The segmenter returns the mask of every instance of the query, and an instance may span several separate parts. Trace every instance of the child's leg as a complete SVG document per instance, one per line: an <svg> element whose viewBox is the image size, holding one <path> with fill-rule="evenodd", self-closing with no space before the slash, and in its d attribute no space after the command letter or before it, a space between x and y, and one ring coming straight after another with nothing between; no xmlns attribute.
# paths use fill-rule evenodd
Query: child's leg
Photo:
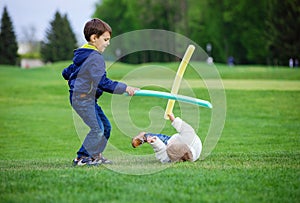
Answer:
<svg viewBox="0 0 300 203"><path fill-rule="evenodd" d="M78 150L77 155L78 160L79 159L83 157L89 157L90 156L86 150L83 145L82 145L80 149Z"/></svg>
<svg viewBox="0 0 300 203"><path fill-rule="evenodd" d="M159 138L166 146L168 141L171 137L170 136L162 134L147 133L145 135L146 139L148 135L149 136L153 136L151 137L155 136Z"/></svg>
<svg viewBox="0 0 300 203"><path fill-rule="evenodd" d="M72 103L73 107L78 114L82 119L84 122L90 129L89 133L86 136L82 144L83 147L78 151L78 155L82 154L86 154L86 151L89 155L89 157L95 156L100 153L99 148L104 132L104 128L100 118L98 114L96 112L95 105L95 101L91 100L92 99L82 100L76 100L74 99Z"/></svg>
<svg viewBox="0 0 300 203"><path fill-rule="evenodd" d="M109 137L110 139L111 125L108 119L101 108L101 107L96 104L96 109L98 116L99 114L100 119L103 124L104 130L104 135L101 140L100 146L99 147L99 151L102 152L103 152L106 147Z"/></svg>

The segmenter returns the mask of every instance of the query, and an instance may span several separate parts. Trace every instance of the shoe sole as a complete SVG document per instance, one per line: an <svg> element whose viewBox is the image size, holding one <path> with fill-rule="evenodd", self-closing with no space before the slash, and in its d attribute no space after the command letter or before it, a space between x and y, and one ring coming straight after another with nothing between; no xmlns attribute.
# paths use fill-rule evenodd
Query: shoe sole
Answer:
<svg viewBox="0 0 300 203"><path fill-rule="evenodd" d="M88 162L85 160L82 159L76 162L75 161L74 159L73 161L73 165L74 167L79 166L83 166L87 165ZM83 161L84 161L84 162L83 163Z"/></svg>
<svg viewBox="0 0 300 203"><path fill-rule="evenodd" d="M77 166L83 166L87 164L86 162L82 162L82 160L80 160L79 162L78 160Z"/></svg>

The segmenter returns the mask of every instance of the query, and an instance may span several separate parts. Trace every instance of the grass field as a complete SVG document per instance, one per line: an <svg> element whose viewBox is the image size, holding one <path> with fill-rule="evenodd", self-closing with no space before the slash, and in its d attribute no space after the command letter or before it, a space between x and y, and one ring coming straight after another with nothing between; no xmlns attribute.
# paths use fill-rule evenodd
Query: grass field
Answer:
<svg viewBox="0 0 300 203"><path fill-rule="evenodd" d="M127 153L129 160L133 154L150 154L150 159L140 160L140 164L134 165L131 161L113 154L113 147L108 147L105 155L115 161L115 167L128 168L132 173L125 174L104 166L75 168L70 165L80 144L73 121L72 111L68 102L67 84L60 75L61 71L70 62L61 62L43 68L26 70L0 65L0 181L0 202L145 202L300 202L300 69L241 66L231 68L218 64L218 70L222 78L226 93L227 112L225 126L221 137L216 147L205 160L192 163L177 163L157 172L144 175L132 175L138 167L161 167L161 164L156 161L148 145L134 150L130 147L130 137L121 132L113 121L110 106L111 95L105 94L100 101L103 108L112 121L113 128L110 144ZM158 99L151 101L139 96L130 107L132 116L136 125L146 126L149 121L147 113L154 104L163 108L167 101ZM208 94L204 87L195 82L200 79L188 69L184 77L191 83L194 92L209 100ZM128 72L137 67L123 64L115 64L108 72L110 78L118 80ZM210 110L201 108L201 121L198 131L200 138L204 139L210 120ZM158 64L176 70L178 63ZM174 133L173 129L167 126L162 130L166 133Z"/></svg>

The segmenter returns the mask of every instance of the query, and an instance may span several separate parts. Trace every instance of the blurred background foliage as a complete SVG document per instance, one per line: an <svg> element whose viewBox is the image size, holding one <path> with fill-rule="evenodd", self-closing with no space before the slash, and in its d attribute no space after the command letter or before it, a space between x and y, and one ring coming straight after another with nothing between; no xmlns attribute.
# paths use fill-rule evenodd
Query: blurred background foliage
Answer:
<svg viewBox="0 0 300 203"><path fill-rule="evenodd" d="M212 56L215 62L226 63L228 58L233 55L236 64L257 64L280 65L287 64L289 59L299 57L300 43L300 38L298 37L300 26L300 1L296 0L287 0L283 1L277 0L200 0L121 0L117 1L111 0L103 0L98 3L93 17L98 17L109 23L113 29L113 35L116 36L126 32L141 29L162 29L171 31L182 34L191 39L204 48L209 44L213 47L208 54ZM171 60L167 58L165 60Z"/></svg>
<svg viewBox="0 0 300 203"><path fill-rule="evenodd" d="M93 16L106 21L113 29L113 37L131 31L146 29L158 29L170 31L183 35L200 45L216 63L228 63L229 58L234 64L265 64L271 66L287 66L291 60L298 66L300 46L300 0L242 0L143 0L99 0L96 4ZM28 34L29 44L32 51L21 57L29 56L33 58L41 57L44 62L53 62L72 59L73 50L80 45L76 39L68 18L57 11L51 21L43 42L34 42L34 28ZM0 42L0 64L17 64L17 44L12 22L6 9L1 19ZM171 55L154 51L145 51L123 56L119 61L129 63L143 63L156 61L163 62L177 61L179 59ZM157 43L149 36L142 36L147 43ZM117 53L111 53L109 58Z"/></svg>

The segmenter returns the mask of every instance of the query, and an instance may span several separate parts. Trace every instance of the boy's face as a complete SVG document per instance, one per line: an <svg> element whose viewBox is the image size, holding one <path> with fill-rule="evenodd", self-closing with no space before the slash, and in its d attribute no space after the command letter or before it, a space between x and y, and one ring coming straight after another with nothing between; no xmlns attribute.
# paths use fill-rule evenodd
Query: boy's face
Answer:
<svg viewBox="0 0 300 203"><path fill-rule="evenodd" d="M108 31L104 32L98 39L96 35L92 35L91 37L91 41L92 45L94 45L100 53L103 53L108 45L110 44L110 39L111 37L109 32Z"/></svg>

